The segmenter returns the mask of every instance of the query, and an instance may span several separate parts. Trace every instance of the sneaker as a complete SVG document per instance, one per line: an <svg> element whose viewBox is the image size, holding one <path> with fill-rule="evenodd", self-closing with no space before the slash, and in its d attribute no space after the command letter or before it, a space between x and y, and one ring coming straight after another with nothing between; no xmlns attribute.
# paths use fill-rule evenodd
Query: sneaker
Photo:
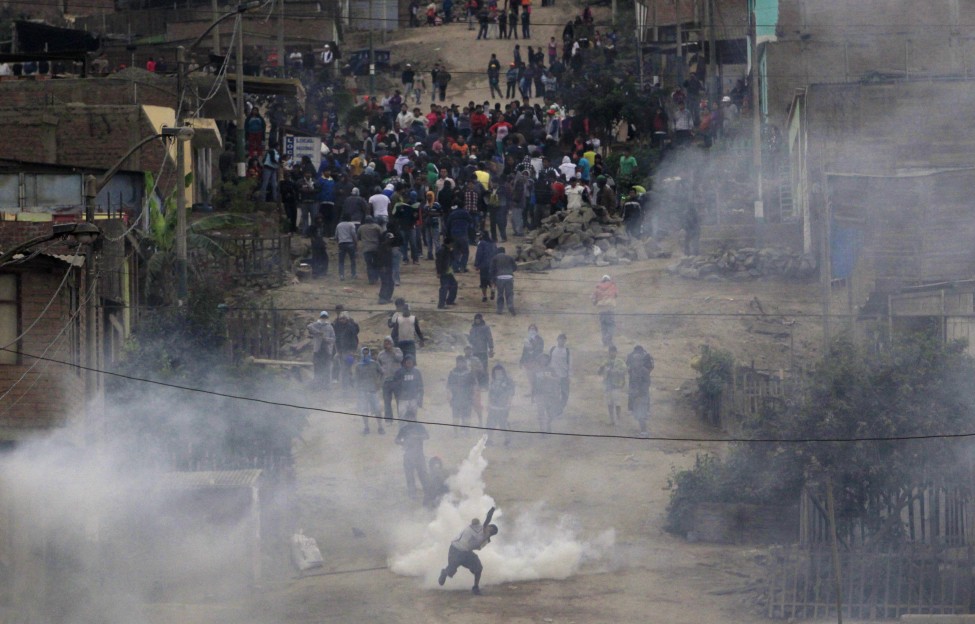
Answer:
<svg viewBox="0 0 975 624"><path fill-rule="evenodd" d="M447 574L446 569L442 569L439 576L438 581L438 585L443 586L444 585L447 577Z"/></svg>
<svg viewBox="0 0 975 624"><path fill-rule="evenodd" d="M345 281L345 277L344 276L340 276L340 281Z"/></svg>
<svg viewBox="0 0 975 624"><path fill-rule="evenodd" d="M495 298L495 291L492 290L490 293L490 300L492 300L492 302Z"/></svg>
<svg viewBox="0 0 975 624"><path fill-rule="evenodd" d="M446 309L447 306L445 305L439 305L438 304L437 309Z"/></svg>
<svg viewBox="0 0 975 624"><path fill-rule="evenodd" d="M488 300L486 296L482 296L482 303L487 301ZM492 298L493 300L493 295Z"/></svg>
<svg viewBox="0 0 975 624"><path fill-rule="evenodd" d="M472 593L475 595L479 595L482 593L481 592L478 586L476 586L476 585L472 587Z"/></svg>
<svg viewBox="0 0 975 624"><path fill-rule="evenodd" d="M509 310L511 315L514 316L516 316L516 312L513 308Z"/></svg>

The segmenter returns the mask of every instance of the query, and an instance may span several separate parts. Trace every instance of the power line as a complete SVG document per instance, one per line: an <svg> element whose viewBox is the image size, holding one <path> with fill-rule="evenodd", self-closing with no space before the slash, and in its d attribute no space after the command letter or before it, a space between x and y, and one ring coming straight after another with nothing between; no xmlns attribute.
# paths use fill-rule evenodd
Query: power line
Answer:
<svg viewBox="0 0 975 624"><path fill-rule="evenodd" d="M626 435L565 432L548 432L520 429L497 429L485 426L402 419L397 417L396 421L403 423L414 422L425 425L479 431L576 438L636 440L645 441L706 443L757 443L780 444L837 443L915 441L939 439L955 439L975 437L975 432L882 436L835 437L817 438L761 438L674 436L654 436L646 437ZM385 416L376 416L358 413L276 401L227 393L127 375L45 357L23 354L31 357L79 369L133 381L229 399L257 403L264 405L376 420L383 420Z"/></svg>

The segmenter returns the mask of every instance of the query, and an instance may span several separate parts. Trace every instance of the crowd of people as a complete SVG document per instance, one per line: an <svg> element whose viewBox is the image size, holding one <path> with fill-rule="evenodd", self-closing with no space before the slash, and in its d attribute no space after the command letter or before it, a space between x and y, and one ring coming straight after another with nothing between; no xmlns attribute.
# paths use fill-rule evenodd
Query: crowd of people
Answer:
<svg viewBox="0 0 975 624"><path fill-rule="evenodd" d="M331 400L353 402L355 411L362 415L362 434L384 434L393 422L399 423L395 442L403 448L404 471L408 495L433 507L445 492L446 471L440 458L425 458L424 443L430 437L423 422L434 416L423 416L426 387L418 356L426 342L419 320L406 301L398 297L395 310L386 321L391 332L376 346L363 345L359 338L360 326L341 305L335 307L335 321L327 310L306 327L312 340L315 385ZM494 333L482 313L474 313L462 354L457 355L443 385L455 437L464 435L473 427L488 429L488 444L510 445L512 426L551 433L565 417L573 378L584 373L577 372L567 333L560 333L549 348L534 322L529 324L517 363L497 361ZM600 377L612 426L621 428L623 399L638 426L638 435L649 437L650 387L653 358L638 344L625 359L621 359L613 342L615 320L606 321L606 316L612 317L618 292L610 275L601 279L593 291L593 304L598 307L607 356L597 371L587 371ZM535 419L534 425L509 421L519 383L513 371L520 368Z"/></svg>

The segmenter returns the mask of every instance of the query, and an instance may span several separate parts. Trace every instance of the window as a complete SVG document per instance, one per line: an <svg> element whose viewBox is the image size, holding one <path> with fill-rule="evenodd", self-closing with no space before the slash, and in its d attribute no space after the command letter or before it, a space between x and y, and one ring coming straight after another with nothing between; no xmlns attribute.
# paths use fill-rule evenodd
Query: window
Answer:
<svg viewBox="0 0 975 624"><path fill-rule="evenodd" d="M18 338L19 330L18 280L16 274L0 274L0 348L9 345L8 350L0 350L0 364L18 364L18 345L12 343Z"/></svg>

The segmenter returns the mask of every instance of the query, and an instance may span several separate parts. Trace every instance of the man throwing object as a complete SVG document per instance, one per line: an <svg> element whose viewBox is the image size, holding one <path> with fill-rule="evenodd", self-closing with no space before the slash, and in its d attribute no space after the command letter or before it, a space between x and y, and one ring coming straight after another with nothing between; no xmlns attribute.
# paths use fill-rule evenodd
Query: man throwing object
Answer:
<svg viewBox="0 0 975 624"><path fill-rule="evenodd" d="M479 558L475 552L490 542L491 538L498 533L498 527L490 522L495 511L493 506L489 511L483 523L477 518L473 519L468 527L451 543L448 553L448 562L447 567L441 570L438 582L442 587L448 577L453 577L459 567L465 567L474 574L474 584L471 591L475 594L480 594L479 582L483 568Z"/></svg>

